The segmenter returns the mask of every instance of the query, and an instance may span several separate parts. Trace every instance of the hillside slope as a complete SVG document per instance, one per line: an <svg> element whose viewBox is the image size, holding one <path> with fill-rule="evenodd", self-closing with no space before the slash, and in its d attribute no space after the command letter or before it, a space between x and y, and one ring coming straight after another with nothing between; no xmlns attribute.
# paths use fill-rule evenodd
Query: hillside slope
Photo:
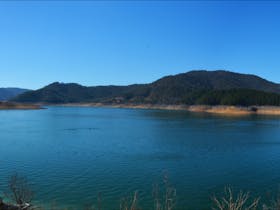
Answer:
<svg viewBox="0 0 280 210"><path fill-rule="evenodd" d="M75 103L79 102L84 103L89 102L112 103L141 103L164 104L205 104L216 105L220 104L225 105L280 105L280 85L253 75L242 74L225 71L193 71L172 76L166 76L152 83L139 85L119 86L103 86L87 87L72 83L67 84L61 83L53 83L41 89L24 93L14 98L12 101L30 103Z"/></svg>

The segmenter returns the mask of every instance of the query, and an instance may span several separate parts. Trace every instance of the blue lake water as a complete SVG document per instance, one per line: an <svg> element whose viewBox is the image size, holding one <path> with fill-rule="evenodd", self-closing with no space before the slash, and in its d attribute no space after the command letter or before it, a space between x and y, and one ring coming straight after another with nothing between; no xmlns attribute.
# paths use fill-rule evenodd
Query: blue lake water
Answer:
<svg viewBox="0 0 280 210"><path fill-rule="evenodd" d="M258 116L236 117L226 117L203 114L196 114L179 111L121 109L74 107L47 107L49 109L25 111L16 110L0 112L0 191L5 191L8 177L16 172L27 177L31 183L36 196L35 201L44 205L55 203L59 206L68 206L74 209L81 209L85 204L94 203L100 192L104 209L118 209L120 199L138 190L140 197L139 205L143 208L149 209L152 205L152 194L153 184L161 183L163 175L168 175L170 181L177 191L177 203L178 209L208 209L211 205L211 196L215 193L222 192L225 186L230 186L234 189L250 190L253 195L262 196L263 199L279 189L280 177L280 120L276 117Z"/></svg>

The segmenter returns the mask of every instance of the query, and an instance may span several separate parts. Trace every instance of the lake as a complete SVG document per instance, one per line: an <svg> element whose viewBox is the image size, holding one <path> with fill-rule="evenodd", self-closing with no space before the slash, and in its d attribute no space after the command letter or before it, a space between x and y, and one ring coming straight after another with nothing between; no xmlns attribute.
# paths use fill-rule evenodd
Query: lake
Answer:
<svg viewBox="0 0 280 210"><path fill-rule="evenodd" d="M101 108L79 107L46 107L48 109L24 111L20 110L0 111L0 191L5 191L8 177L16 172L28 178L35 193L35 202L48 206L53 203L58 206L67 206L73 209L82 209L84 205L95 203L99 193L102 200L102 205L106 210L118 209L121 198L132 195L137 189L140 197L139 203L142 208L151 209L153 185L163 183L163 176L168 176L169 183L177 189L177 209L209 209L213 194L223 192L225 185L237 190L241 189L251 191L252 195L261 196L264 200L279 189L280 177L280 120L276 117L260 116L226 117L207 114L197 114L181 111Z"/></svg>

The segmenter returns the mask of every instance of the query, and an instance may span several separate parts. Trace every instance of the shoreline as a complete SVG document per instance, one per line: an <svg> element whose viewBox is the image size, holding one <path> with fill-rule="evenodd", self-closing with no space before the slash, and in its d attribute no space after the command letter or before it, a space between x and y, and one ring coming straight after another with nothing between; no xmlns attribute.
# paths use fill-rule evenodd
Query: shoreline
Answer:
<svg viewBox="0 0 280 210"><path fill-rule="evenodd" d="M54 104L44 104L40 103L32 104L14 103L8 102L0 102L0 110L33 110L44 109L43 105L44 106L54 106L77 107L96 107L119 108L139 109L162 110L170 110L187 111L195 113L204 113L224 115L232 116L253 115L269 115L280 116L280 106L244 106L222 105L179 105L157 104L122 104L88 103L76 103Z"/></svg>
<svg viewBox="0 0 280 210"><path fill-rule="evenodd" d="M114 104L92 103L67 103L65 104L53 104L56 106L67 106L72 107L70 106L87 107L98 107L119 108L142 109L148 109L171 110L179 110L192 112L197 113L205 113L225 115L237 115L235 116L242 115L273 115L280 116L280 106L247 106L249 107L241 106L216 105L215 106L209 105L166 105L144 104Z"/></svg>
<svg viewBox="0 0 280 210"><path fill-rule="evenodd" d="M34 104L23 104L19 103L5 102L0 102L0 110L34 110L43 109L40 105Z"/></svg>

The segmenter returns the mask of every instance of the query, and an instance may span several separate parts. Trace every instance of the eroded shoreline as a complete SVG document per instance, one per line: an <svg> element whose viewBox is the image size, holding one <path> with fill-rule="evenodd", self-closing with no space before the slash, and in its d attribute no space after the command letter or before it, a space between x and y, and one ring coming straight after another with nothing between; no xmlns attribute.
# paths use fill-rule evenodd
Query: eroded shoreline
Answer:
<svg viewBox="0 0 280 210"><path fill-rule="evenodd" d="M23 104L19 103L5 102L0 102L0 110L32 110L41 109L43 108L39 105L35 104Z"/></svg>
<svg viewBox="0 0 280 210"><path fill-rule="evenodd" d="M215 106L207 105L166 105L144 104L114 104L92 103L69 103L67 104L63 104L57 105L56 103L56 106L69 106L92 107L101 107L120 108L143 109L149 109L172 110L181 110L200 113L206 113L226 115L273 115L280 116L280 107L276 106L247 106L249 107L241 106L229 106L219 105Z"/></svg>
<svg viewBox="0 0 280 210"><path fill-rule="evenodd" d="M280 106L247 106L249 107L241 106L236 106L218 105L214 106L208 105L169 105L163 104L165 105L157 104L122 104L88 103L76 103L54 104L26 104L6 102L0 102L0 110L31 110L42 109L42 106L46 105L57 106L61 106L72 107L76 106L81 107L98 107L119 108L142 109L148 109L171 110L179 110L200 113L205 113L225 115L237 115L235 116L242 115L271 115L280 116Z"/></svg>

